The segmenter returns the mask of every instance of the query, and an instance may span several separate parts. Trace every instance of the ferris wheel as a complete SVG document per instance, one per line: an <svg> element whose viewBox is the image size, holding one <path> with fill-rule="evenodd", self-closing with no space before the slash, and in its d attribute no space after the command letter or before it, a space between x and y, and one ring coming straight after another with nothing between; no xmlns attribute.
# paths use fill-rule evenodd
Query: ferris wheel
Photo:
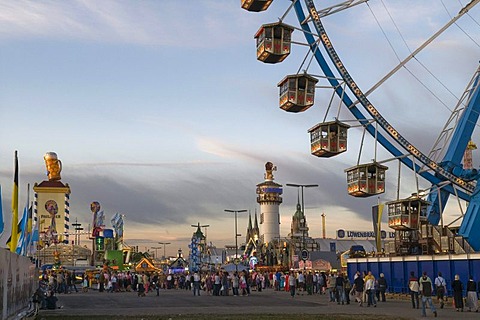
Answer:
<svg viewBox="0 0 480 320"><path fill-rule="evenodd" d="M284 111L296 113L305 111L315 104L316 88L331 89L332 96L323 122L310 128L311 154L318 157L329 158L347 151L348 131L355 126L370 134L375 140L375 156L372 162L359 163L346 170L348 194L357 197L368 197L377 195L385 192L386 162L397 161L411 170L429 184L428 188L416 191L412 197L388 203L389 226L411 239L413 230L419 230L422 224L438 225L450 196L469 202L466 212L461 209L462 222L458 232L476 252L480 250L480 237L476 232L480 227L480 173L471 166L471 153L475 146L472 137L476 128L480 110L480 69L477 62L480 51L480 6L476 6L480 0L458 1L452 9L439 0L449 17L436 27L432 33L420 40L416 40L414 48L409 47L405 54L398 51L385 28L385 21L389 21L392 28L407 47L407 42L385 0L363 0L331 1L329 7L319 7L328 1L294 0L282 3L286 8L279 21L262 25L255 35L258 60L272 64L284 61L294 49L292 45L304 45L308 47L308 52L297 72L287 76L278 83L280 92L279 105ZM368 7L361 12L370 12L370 22L375 22L396 57L397 61L364 90L348 69L352 64L358 75L362 63L361 58L345 62L340 58L345 51L337 50L336 40L345 44L345 39L339 38L338 23L333 33L337 36L330 36L325 21L332 16L355 10L361 6ZM383 114L384 107L394 103L386 99L377 98L375 94L383 89L402 72L446 108L448 114L435 142L426 147L421 139L403 134ZM454 92L438 78L434 71L429 70L427 51L439 52L439 43L451 29L462 30L465 41L469 42L477 60L475 64L470 64L471 72L462 90ZM415 72L420 68L445 91L455 96L454 104L447 103L426 84ZM272 0L242 0L242 6L245 10L258 12L266 10L272 5ZM334 97L339 103L339 109L331 122L326 120ZM389 159L377 160L376 143L391 155ZM424 114L419 121L420 127L427 124L434 117ZM293 39L294 32L303 34L304 43ZM474 28L466 30L461 22L468 19ZM320 71L319 75L310 72L314 60ZM347 111L353 121L345 121L339 117ZM284 23L288 15L296 16L295 23ZM397 109L394 118L402 118L403 110ZM461 62L464 54L461 50L454 55ZM383 17L374 5L375 1L382 8ZM351 23L347 20L342 27L349 28ZM349 50L357 50L357 47L351 46ZM280 5L280 1L276 0L274 5ZM455 68L446 64L444 68ZM319 86L321 80L325 85Z"/></svg>

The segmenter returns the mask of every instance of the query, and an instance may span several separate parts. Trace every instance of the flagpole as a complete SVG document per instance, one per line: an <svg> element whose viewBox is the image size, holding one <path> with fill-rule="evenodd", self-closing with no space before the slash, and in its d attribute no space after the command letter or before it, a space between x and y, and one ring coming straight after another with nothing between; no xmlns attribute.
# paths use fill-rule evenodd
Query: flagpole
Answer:
<svg viewBox="0 0 480 320"><path fill-rule="evenodd" d="M1 184L0 186L0 238L3 234L4 230L4 223L3 208L2 199Z"/></svg>
<svg viewBox="0 0 480 320"><path fill-rule="evenodd" d="M14 181L12 199L12 220L11 229L12 231L10 245L10 252L16 252L16 250L18 239L18 152L19 151L15 150L14 167L15 165L14 174Z"/></svg>

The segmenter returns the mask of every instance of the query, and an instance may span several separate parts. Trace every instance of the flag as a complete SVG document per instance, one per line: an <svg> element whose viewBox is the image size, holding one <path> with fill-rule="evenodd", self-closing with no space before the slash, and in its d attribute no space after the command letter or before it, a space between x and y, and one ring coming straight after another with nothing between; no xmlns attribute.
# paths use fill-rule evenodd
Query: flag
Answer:
<svg viewBox="0 0 480 320"><path fill-rule="evenodd" d="M2 204L1 187L0 185L0 234L2 234L4 230L4 222Z"/></svg>
<svg viewBox="0 0 480 320"><path fill-rule="evenodd" d="M10 248L12 241L12 236L10 235L11 236L7 239L6 244L7 247ZM17 227L17 236L18 238L18 234L21 227L21 222L22 221L18 222Z"/></svg>
<svg viewBox="0 0 480 320"><path fill-rule="evenodd" d="M372 207L372 214L373 228L375 236L376 248L377 252L380 252L382 248L381 247L381 227L382 215L384 204L379 203L379 204Z"/></svg>
<svg viewBox="0 0 480 320"><path fill-rule="evenodd" d="M15 160L14 158L15 163L14 180L12 200L12 232L9 245L11 252L15 252L17 247L18 237L18 200L18 158L17 151L15 151Z"/></svg>
<svg viewBox="0 0 480 320"><path fill-rule="evenodd" d="M27 234L28 216L28 209L27 205L24 209L22 218L19 224L19 236L17 245L16 249L16 253L20 255L25 255L26 253Z"/></svg>

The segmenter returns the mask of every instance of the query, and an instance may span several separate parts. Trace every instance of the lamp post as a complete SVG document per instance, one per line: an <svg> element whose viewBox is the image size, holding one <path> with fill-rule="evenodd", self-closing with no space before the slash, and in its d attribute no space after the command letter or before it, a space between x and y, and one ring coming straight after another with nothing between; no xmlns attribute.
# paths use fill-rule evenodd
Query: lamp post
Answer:
<svg viewBox="0 0 480 320"><path fill-rule="evenodd" d="M157 250L163 248L161 246L159 247L152 247L150 248L155 250L155 259L158 259Z"/></svg>
<svg viewBox="0 0 480 320"><path fill-rule="evenodd" d="M239 235L238 236L237 225L237 214L240 213L249 211L245 209L239 210L230 210L226 209L223 211L227 212L234 213L235 217L235 259L234 259L236 274L238 274L238 241L237 239Z"/></svg>
<svg viewBox="0 0 480 320"><path fill-rule="evenodd" d="M172 244L169 242L157 242L162 245L163 245L164 252L163 259L166 259L166 247L168 244Z"/></svg>
<svg viewBox="0 0 480 320"><path fill-rule="evenodd" d="M305 217L304 196L304 188L309 188L318 187L318 185L316 184L295 184L287 183L286 186L300 188L301 190L301 199L302 213L302 217L300 221L301 222L302 234L302 259L304 260L304 264L307 259L308 251L305 250L305 232L306 228L305 224L306 220ZM305 263L304 265L304 270L305 268ZM306 251L306 254L303 253Z"/></svg>

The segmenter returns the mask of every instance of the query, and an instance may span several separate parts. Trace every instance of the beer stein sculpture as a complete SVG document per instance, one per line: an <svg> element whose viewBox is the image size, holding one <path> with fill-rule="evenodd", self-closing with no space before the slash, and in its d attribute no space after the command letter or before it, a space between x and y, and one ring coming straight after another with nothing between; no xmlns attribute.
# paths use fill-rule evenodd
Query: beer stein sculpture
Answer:
<svg viewBox="0 0 480 320"><path fill-rule="evenodd" d="M48 152L44 155L45 165L46 163L47 174L49 181L54 181L61 180L61 178L60 173L62 168L62 164L60 160L57 158L57 154L54 152Z"/></svg>

